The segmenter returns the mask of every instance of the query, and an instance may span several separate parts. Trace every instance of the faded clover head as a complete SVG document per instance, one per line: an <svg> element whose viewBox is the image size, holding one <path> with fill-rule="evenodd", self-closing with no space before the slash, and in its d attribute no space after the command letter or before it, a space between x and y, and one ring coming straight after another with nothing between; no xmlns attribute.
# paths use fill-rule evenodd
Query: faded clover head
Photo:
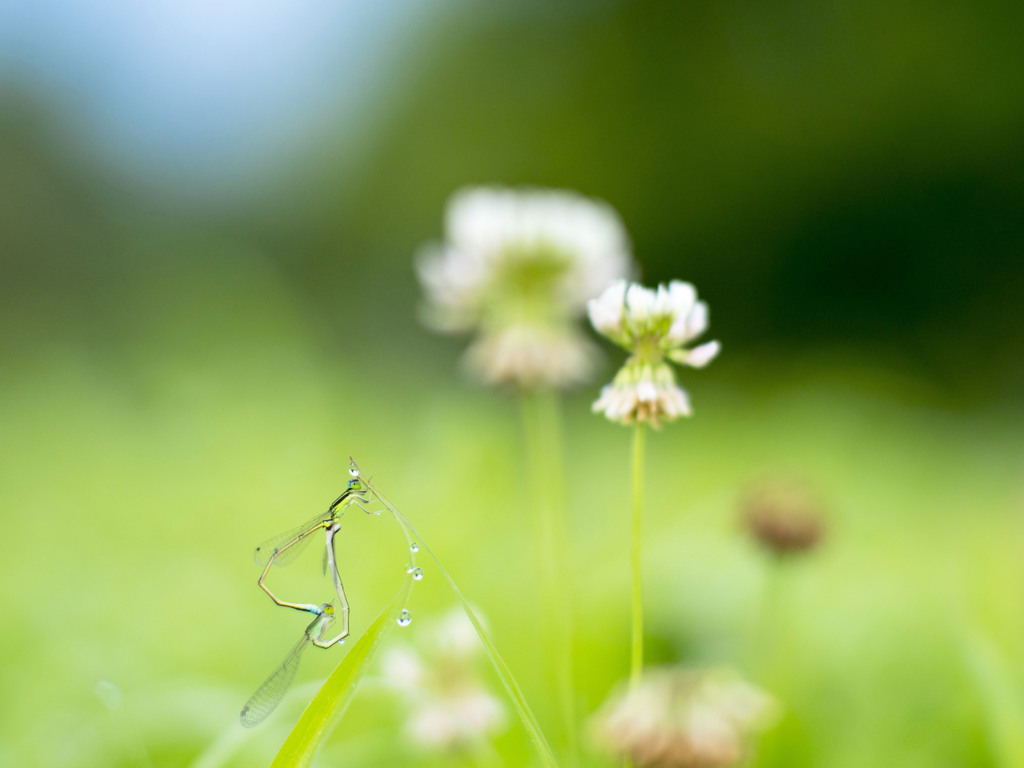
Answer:
<svg viewBox="0 0 1024 768"><path fill-rule="evenodd" d="M626 277L634 271L629 238L618 214L606 203L568 191L483 187L465 189L452 196L446 212L444 245L426 248L417 259L418 273L426 295L424 318L431 327L446 332L471 332L475 334L465 360L472 372L490 384L511 384L523 389L567 386L588 380L598 351L575 324L587 301L613 280Z"/></svg>
<svg viewBox="0 0 1024 768"><path fill-rule="evenodd" d="M778 476L763 478L749 485L741 501L742 520L750 536L767 551L779 557L786 557L810 552L822 543L825 533L825 524L822 501L810 487L795 477Z"/></svg>
<svg viewBox="0 0 1024 768"><path fill-rule="evenodd" d="M593 411L603 413L608 419L622 423L648 422L657 427L661 422L692 414L687 392L677 385L669 361L697 368L706 366L720 351L720 342L712 341L693 347L686 346L704 332L708 325L708 306L697 298L697 292L691 284L679 280L650 289L638 284L620 280L607 287L599 297L588 302L588 312L592 325L597 331L628 351L630 355L611 383L603 388L600 396L593 406Z"/></svg>
<svg viewBox="0 0 1024 768"><path fill-rule="evenodd" d="M777 717L778 707L773 698L740 678L735 672L726 669L704 670L681 667L664 667L648 670L635 687L621 689L608 700L591 722L593 736L598 746L611 755L629 758L637 768L725 768L738 765L747 757L751 736L773 724Z"/></svg>

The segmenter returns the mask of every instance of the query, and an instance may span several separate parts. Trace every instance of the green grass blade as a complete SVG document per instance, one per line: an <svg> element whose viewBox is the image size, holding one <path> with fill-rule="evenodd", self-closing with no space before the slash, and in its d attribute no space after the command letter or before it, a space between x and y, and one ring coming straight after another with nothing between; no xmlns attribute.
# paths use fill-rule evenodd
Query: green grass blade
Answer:
<svg viewBox="0 0 1024 768"><path fill-rule="evenodd" d="M963 643L964 658L968 672L987 716L988 740L995 764L1007 768L1019 768L1024 765L1024 704L1014 685L1012 672L996 645L979 631L965 637Z"/></svg>
<svg viewBox="0 0 1024 768"><path fill-rule="evenodd" d="M515 708L521 722L530 737L543 765L549 768L557 768L558 763L537 721L511 671L508 667L491 638L457 585L439 559L413 525L390 502L374 488L374 493L389 510L403 527L415 537L421 549L432 559L455 594L485 648L489 659Z"/></svg>
<svg viewBox="0 0 1024 768"><path fill-rule="evenodd" d="M310 765L321 745L336 727L355 694L357 687L385 636L396 625L395 621L401 609L407 604L413 581L407 577L402 588L377 617L335 669L306 709L282 746L270 768L304 768Z"/></svg>

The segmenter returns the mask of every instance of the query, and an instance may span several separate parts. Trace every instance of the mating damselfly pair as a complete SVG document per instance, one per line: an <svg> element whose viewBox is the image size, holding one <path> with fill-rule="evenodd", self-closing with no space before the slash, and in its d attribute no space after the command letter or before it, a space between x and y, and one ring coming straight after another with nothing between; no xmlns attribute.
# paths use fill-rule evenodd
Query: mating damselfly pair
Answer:
<svg viewBox="0 0 1024 768"><path fill-rule="evenodd" d="M379 514L381 508L373 509L377 505L390 510L401 524L402 519L395 509L362 475L354 460L350 459L350 478L344 491L328 506L327 510L300 526L270 539L255 549L255 560L264 567L257 582L276 605L312 614L314 618L305 629L301 638L284 660L250 698L240 713L240 722L247 727L253 727L267 718L280 702L295 676L301 657L310 644L326 649L341 643L349 636L349 605L339 570L335 547L335 539L341 527L341 517L349 507L356 506L368 514ZM324 552L323 556L324 570L331 577L336 599L322 604L293 602L281 599L268 587L267 578L273 567L291 564L319 532L323 532ZM407 572L417 579L422 572L415 564L416 543L411 540L407 527L402 524L412 560ZM337 635L330 636L331 627L340 620L340 627Z"/></svg>

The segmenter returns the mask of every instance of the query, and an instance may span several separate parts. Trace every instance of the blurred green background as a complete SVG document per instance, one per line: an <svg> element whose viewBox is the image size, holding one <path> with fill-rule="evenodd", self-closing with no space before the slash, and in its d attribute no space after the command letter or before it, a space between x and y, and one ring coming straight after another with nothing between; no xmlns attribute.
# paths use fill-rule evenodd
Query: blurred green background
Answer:
<svg viewBox="0 0 1024 768"><path fill-rule="evenodd" d="M483 613L554 743L560 743L539 624L539 559L515 399L467 384L456 363L465 340L433 336L419 324L412 253L441 234L444 201L455 188L480 182L566 187L608 200L625 218L646 283L686 278L707 298L724 355L706 371L685 376L697 416L654 435L649 447L647 586L650 659L735 665L783 702L784 719L761 740L757 766L1024 766L1024 437L1020 396L1024 382L1024 46L1024 8L1012 2L466 3L295 5L92 2L70 9L52 1L0 11L0 494L5 536L0 571L0 764L13 766L266 765L339 652L308 654L295 693L267 725L248 733L236 726L239 707L302 631L303 619L280 615L255 586L254 544L313 515L339 492L349 454L418 526ZM629 432L588 414L600 381L564 401L580 712L593 712L628 668ZM824 497L829 536L822 550L778 570L739 531L737 502L745 485L767 471L801 477ZM321 757L321 765L472 764L480 755L429 755L398 738L403 710L371 680ZM345 558L358 630L397 587L403 557L385 520L352 520ZM413 596L413 630L452 601L430 571ZM515 725L496 741L493 764L528 765L533 756ZM116 684L123 702L113 711L94 692L100 680ZM770 582L778 601L768 622L758 618Z"/></svg>

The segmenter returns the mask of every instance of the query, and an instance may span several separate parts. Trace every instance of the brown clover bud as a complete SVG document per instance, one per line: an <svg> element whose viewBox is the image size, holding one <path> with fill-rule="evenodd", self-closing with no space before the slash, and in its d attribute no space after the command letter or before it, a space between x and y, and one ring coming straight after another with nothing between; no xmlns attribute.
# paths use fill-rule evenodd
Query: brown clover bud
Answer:
<svg viewBox="0 0 1024 768"><path fill-rule="evenodd" d="M770 551L780 556L790 555L813 550L825 536L820 501L804 484L792 479L772 478L751 484L741 500L741 512L743 524L755 540Z"/></svg>

